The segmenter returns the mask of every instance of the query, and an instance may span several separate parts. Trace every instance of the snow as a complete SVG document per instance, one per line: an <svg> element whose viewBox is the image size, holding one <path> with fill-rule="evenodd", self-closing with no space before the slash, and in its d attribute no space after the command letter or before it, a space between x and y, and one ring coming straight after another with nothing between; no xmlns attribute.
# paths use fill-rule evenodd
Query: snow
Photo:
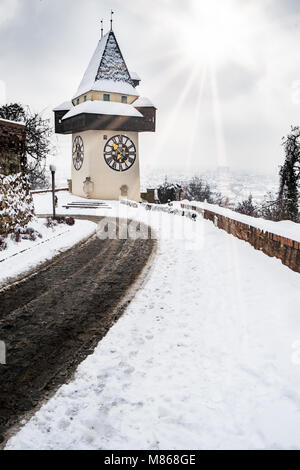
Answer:
<svg viewBox="0 0 300 470"><path fill-rule="evenodd" d="M26 124L24 122L9 120L4 119L0 118L0 122L10 123L11 124L15 124L25 127Z"/></svg>
<svg viewBox="0 0 300 470"><path fill-rule="evenodd" d="M131 71L129 71L130 75L130 76L132 80L141 81L141 79L139 75L135 72Z"/></svg>
<svg viewBox="0 0 300 470"><path fill-rule="evenodd" d="M119 75L115 77L112 73L113 69L120 63L118 62L115 64L111 56L109 63L111 67L110 73L103 74L99 73L100 64L101 64L103 56L110 34L108 33L100 40L90 62L78 89L73 98L76 98L90 91L99 91L121 93L130 95L139 96L139 94L133 86L129 75L124 76L122 81Z"/></svg>
<svg viewBox="0 0 300 470"><path fill-rule="evenodd" d="M114 102L98 101L87 101L72 108L62 119L65 120L80 114L87 113L91 114L127 116L134 117L143 117L141 113L135 109L133 105Z"/></svg>
<svg viewBox="0 0 300 470"><path fill-rule="evenodd" d="M96 81L103 79L111 79L116 82L123 82L133 86L133 82L131 78L127 67L116 40L114 33L111 31L109 34L105 49L101 59L97 73L96 77Z"/></svg>
<svg viewBox="0 0 300 470"><path fill-rule="evenodd" d="M53 228L47 228L45 224L46 219L35 219L27 225L34 229L42 235L42 238L37 238L36 241L24 240L18 243L14 242L9 236L6 240L8 246L6 250L0 252L0 287L9 279L20 275L28 271L38 265L50 259L61 252L65 251L82 240L95 233L96 224L94 222L78 220L74 226L63 225L59 225Z"/></svg>
<svg viewBox="0 0 300 470"><path fill-rule="evenodd" d="M69 215L79 214L80 215L101 215L103 214L109 216L111 215L111 208L91 209L79 209L81 208L71 209L73 208L68 209L65 207L68 203L81 202L87 202L91 203L95 202L99 202L99 200L89 199L84 198L70 194L67 190L55 193L58 199L57 212L58 214ZM39 194L33 193L34 206L36 214L42 215L51 214L52 208L52 192ZM105 201L106 205L109 207L116 205L118 203L115 201Z"/></svg>
<svg viewBox="0 0 300 470"><path fill-rule="evenodd" d="M266 220L261 218L257 218L238 213L229 209L220 207L220 206L212 204L204 203L196 201L189 201L185 200L180 202L175 202L172 204L176 207L180 206L181 203L188 205L197 207L201 209L205 209L227 217L232 219L254 227L258 228L263 231L271 233L300 242L300 224L290 221L286 220L277 222Z"/></svg>
<svg viewBox="0 0 300 470"><path fill-rule="evenodd" d="M136 107L155 107L151 101L148 98L144 97L140 97L132 104Z"/></svg>
<svg viewBox="0 0 300 470"><path fill-rule="evenodd" d="M25 176L19 173L6 176L0 174L0 227L1 235L10 232L12 227L17 227L29 221L32 217L34 213L32 198L29 192L29 183L28 176Z"/></svg>
<svg viewBox="0 0 300 470"><path fill-rule="evenodd" d="M54 107L53 111L57 111L68 110L72 109L73 105L74 104L70 101L66 101L64 102L55 108Z"/></svg>
<svg viewBox="0 0 300 470"><path fill-rule="evenodd" d="M105 92L118 93L126 95L140 96L137 90L129 84L124 82L116 82L112 80L108 79L104 80L96 80L92 88L93 91L101 91Z"/></svg>
<svg viewBox="0 0 300 470"><path fill-rule="evenodd" d="M99 41L95 51L91 59L87 69L85 73L77 91L73 98L76 98L89 91L92 90L96 77L97 73L106 45L108 38L109 33L105 34Z"/></svg>
<svg viewBox="0 0 300 470"><path fill-rule="evenodd" d="M91 355L79 367L73 381L63 386L7 444L7 449L284 449L299 448L300 422L300 400L299 347L300 333L299 310L299 275L282 265L280 261L255 250L248 244L218 229L208 221L199 218L196 222L184 217L121 206L117 203L113 206L114 214L145 221L159 234L158 247L148 279L129 306L123 316L113 327Z"/></svg>

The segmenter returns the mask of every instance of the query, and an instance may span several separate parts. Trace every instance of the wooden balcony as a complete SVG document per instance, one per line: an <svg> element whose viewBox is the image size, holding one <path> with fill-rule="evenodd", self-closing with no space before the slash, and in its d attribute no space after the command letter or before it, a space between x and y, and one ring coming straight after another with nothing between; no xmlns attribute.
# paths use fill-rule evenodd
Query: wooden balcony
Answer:
<svg viewBox="0 0 300 470"><path fill-rule="evenodd" d="M135 107L144 117L136 117L120 116L104 114L94 114L84 113L65 119L62 118L69 112L62 110L55 111L55 132L59 134L69 134L91 130L107 130L124 131L147 132L155 132L156 126L156 107Z"/></svg>

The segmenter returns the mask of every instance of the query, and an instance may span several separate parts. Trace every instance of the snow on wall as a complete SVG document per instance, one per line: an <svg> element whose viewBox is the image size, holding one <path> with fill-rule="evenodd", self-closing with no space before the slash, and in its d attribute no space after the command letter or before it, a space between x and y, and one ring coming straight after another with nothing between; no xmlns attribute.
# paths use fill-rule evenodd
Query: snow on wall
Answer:
<svg viewBox="0 0 300 470"><path fill-rule="evenodd" d="M259 250L269 256L279 258L283 264L296 272L300 273L300 242L287 236L289 235L284 236L265 230L264 222L270 222L263 219L255 219L257 226L251 225L252 217L244 216L243 221L228 217L228 213L222 214L222 209L215 205L216 211L212 210L212 205L201 203L198 204L194 202L191 203L185 202L172 203L172 205L162 205L147 203L139 204L147 210L165 212L170 214L188 217L196 221L199 215L205 219L213 222L215 226L240 239L251 244L257 250ZM125 199L120 202L134 208L140 207L137 203ZM261 221L261 228L258 227Z"/></svg>
<svg viewBox="0 0 300 470"><path fill-rule="evenodd" d="M7 176L0 175L0 234L5 236L11 233L19 226L24 227L30 222L34 215L34 207L29 185L28 177L20 173Z"/></svg>
<svg viewBox="0 0 300 470"><path fill-rule="evenodd" d="M256 226L250 224L253 218L248 216L244 216L243 221L237 219L239 218L228 217L227 213L222 214L222 208L216 207L217 211L181 202L180 207L185 210L192 211L203 216L206 220L210 220L218 228L225 231L233 236L249 243L257 250L259 250L271 257L275 257L281 260L282 263L294 271L300 273L300 242L293 238L289 238L289 235L280 235L267 230L266 228L274 227L274 225L265 225L265 222L270 222L263 219L256 219Z"/></svg>

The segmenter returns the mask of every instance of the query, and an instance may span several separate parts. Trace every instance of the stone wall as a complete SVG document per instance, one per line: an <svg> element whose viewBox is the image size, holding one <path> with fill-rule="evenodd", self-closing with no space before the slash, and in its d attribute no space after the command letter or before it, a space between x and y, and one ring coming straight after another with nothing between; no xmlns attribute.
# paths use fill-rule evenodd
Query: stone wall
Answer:
<svg viewBox="0 0 300 470"><path fill-rule="evenodd" d="M25 148L26 130L25 125L0 119L0 174L5 175L15 174L25 170L26 161L25 152Z"/></svg>
<svg viewBox="0 0 300 470"><path fill-rule="evenodd" d="M23 227L27 225L34 215L34 209L32 197L31 195L27 176L20 173L8 176L0 175L0 236L5 236L13 232L16 227Z"/></svg>
<svg viewBox="0 0 300 470"><path fill-rule="evenodd" d="M300 243L296 241L276 234L261 230L255 227L205 209L198 208L198 207L186 204L181 204L181 208L184 209L194 211L202 214L204 218L211 221L219 228L234 236L251 244L254 248L263 252L270 257L275 257L281 260L283 264L287 266L294 271L300 272Z"/></svg>

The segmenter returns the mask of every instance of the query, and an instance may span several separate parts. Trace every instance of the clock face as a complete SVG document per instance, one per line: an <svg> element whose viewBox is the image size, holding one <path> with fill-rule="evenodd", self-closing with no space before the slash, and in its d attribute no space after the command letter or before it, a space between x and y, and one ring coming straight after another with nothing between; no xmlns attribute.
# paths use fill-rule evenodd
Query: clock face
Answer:
<svg viewBox="0 0 300 470"><path fill-rule="evenodd" d="M131 168L135 162L136 158L136 148L134 144L130 138L124 135L116 135L111 138L106 144L104 150L104 157L107 164L110 168L116 171L122 172L127 170Z"/></svg>
<svg viewBox="0 0 300 470"><path fill-rule="evenodd" d="M73 159L73 163L74 167L78 172L82 167L84 159L84 146L82 138L78 136L74 139L73 146L73 153L72 151Z"/></svg>

